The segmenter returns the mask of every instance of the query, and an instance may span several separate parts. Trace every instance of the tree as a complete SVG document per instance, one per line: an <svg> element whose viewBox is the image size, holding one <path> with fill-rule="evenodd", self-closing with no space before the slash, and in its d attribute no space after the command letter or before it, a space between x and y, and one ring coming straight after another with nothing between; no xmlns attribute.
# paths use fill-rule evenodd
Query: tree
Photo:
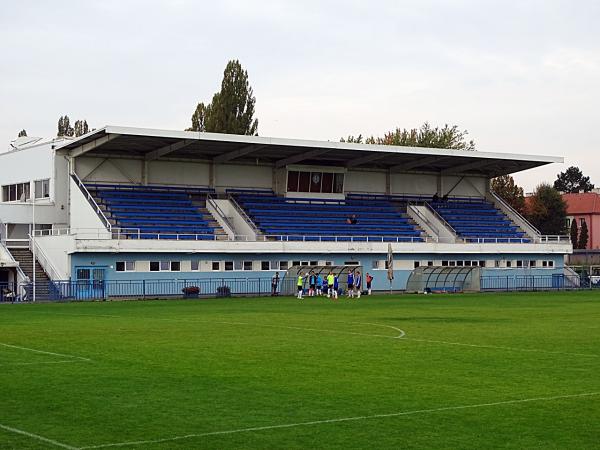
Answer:
<svg viewBox="0 0 600 450"><path fill-rule="evenodd" d="M376 137L372 136L364 140L366 144L390 145L403 146L422 147L464 150L475 150L475 143L473 140L467 141L468 130L461 131L456 125L450 126L446 123L443 128L437 127L432 127L427 121L419 128L410 129L410 130L398 128L385 134L383 137ZM342 142L362 143L362 135L354 136L351 135L346 138L339 139Z"/></svg>
<svg viewBox="0 0 600 450"><path fill-rule="evenodd" d="M62 136L73 136L74 134L74 130L70 125L70 121L69 117L66 115L60 117L58 123L58 129L57 136L61 137Z"/></svg>
<svg viewBox="0 0 600 450"><path fill-rule="evenodd" d="M88 133L89 132L89 128L86 120L77 120L74 125L74 136L77 137L81 136Z"/></svg>
<svg viewBox="0 0 600 450"><path fill-rule="evenodd" d="M584 220L582 224L578 241L572 241L574 246L575 246L575 242L577 242L577 248L580 249L586 249L587 247L589 236L588 231L587 222Z"/></svg>
<svg viewBox="0 0 600 450"><path fill-rule="evenodd" d="M205 122L207 108L202 101L197 106L191 118L192 126L185 131L199 131L203 132L206 131Z"/></svg>
<svg viewBox="0 0 600 450"><path fill-rule="evenodd" d="M566 211L567 207L559 192L546 182L537 186L536 190L529 202L526 215L529 221L544 235L560 235L565 233L566 215Z"/></svg>
<svg viewBox="0 0 600 450"><path fill-rule="evenodd" d="M18 137L27 137L27 133L25 129L23 129L18 133Z"/></svg>
<svg viewBox="0 0 600 450"><path fill-rule="evenodd" d="M233 60L228 62L225 69L220 91L215 93L210 104L205 106L203 102L198 104L192 116L192 127L187 130L246 135L257 135L258 121L254 116L256 99L253 94L253 90L249 84L247 71L244 70L238 60Z"/></svg>
<svg viewBox="0 0 600 450"><path fill-rule="evenodd" d="M574 166L571 166L564 172L559 173L554 183L554 188L561 192L568 193L589 192L594 188L594 184L590 183L590 177L585 177L579 168Z"/></svg>
<svg viewBox="0 0 600 450"><path fill-rule="evenodd" d="M525 205L525 201L523 188L518 186L511 175L503 175L503 176L497 177L492 180L492 190L510 205L512 208L521 213L524 211Z"/></svg>
<svg viewBox="0 0 600 450"><path fill-rule="evenodd" d="M574 248L578 248L578 229L577 222L576 218L573 218L571 222L570 234L570 238Z"/></svg>

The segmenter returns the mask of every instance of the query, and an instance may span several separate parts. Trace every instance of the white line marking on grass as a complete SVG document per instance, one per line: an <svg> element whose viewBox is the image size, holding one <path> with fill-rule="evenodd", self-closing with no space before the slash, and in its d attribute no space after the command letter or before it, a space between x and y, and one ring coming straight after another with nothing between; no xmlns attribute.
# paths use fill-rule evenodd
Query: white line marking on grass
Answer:
<svg viewBox="0 0 600 450"><path fill-rule="evenodd" d="M47 443L51 444L55 446L67 449L74 450L78 450L78 448L59 442L55 440L51 439L32 433L12 427L6 425L0 424L0 429L24 436Z"/></svg>
<svg viewBox="0 0 600 450"><path fill-rule="evenodd" d="M398 339L403 338L406 334L403 330L393 326L381 324L374 323L370 323L352 322L353 323L361 325L368 325L382 327L389 328L394 330L400 333L398 336L394 336L393 338Z"/></svg>
<svg viewBox="0 0 600 450"><path fill-rule="evenodd" d="M45 354L55 356L70 358L76 359L84 361L91 361L91 359L78 356L66 354L57 353L30 348L14 345L4 343L0 343L0 346L28 351L36 353Z"/></svg>
<svg viewBox="0 0 600 450"><path fill-rule="evenodd" d="M405 411L393 413L369 415L340 418L327 419L293 423L253 427L191 434L153 440L145 440L103 444L81 447L80 450L97 449L101 448L130 446L161 443L194 438L203 437L234 434L279 429L345 422L369 420L431 413L488 407L533 402L588 397L600 395L600 391L587 393L565 395L546 397L540 397L475 404L443 407L427 409Z"/></svg>
<svg viewBox="0 0 600 450"><path fill-rule="evenodd" d="M447 345L462 346L480 348L484 348L504 350L512 351L537 353L566 355L582 357L600 357L600 355L594 354L573 353L567 352L562 352L546 350L518 348L513 347L476 344L472 344L439 340L405 337L401 340L442 344Z"/></svg>
<svg viewBox="0 0 600 450"><path fill-rule="evenodd" d="M30 362L26 362L4 363L0 363L0 367L11 366L35 365L44 364L52 364L73 363L77 363L82 361L80 360L71 359L69 360L50 361Z"/></svg>
<svg viewBox="0 0 600 450"><path fill-rule="evenodd" d="M344 334L373 337L378 337L392 339L398 339L405 335L403 331L394 327L393 328L402 334L398 336L394 336L375 334L364 333L340 330L334 330L317 328L313 328L294 326L290 326L266 324L260 324L239 322L210 321L212 322L201 322L203 323L214 323L234 325L239 325L255 327L275 328L308 331L325 332L327 333ZM170 320L181 321L177 319L161 319L164 320ZM199 322L201 321L186 321L189 322ZM378 325L380 326L389 327L386 325ZM371 326L375 324L367 324Z"/></svg>

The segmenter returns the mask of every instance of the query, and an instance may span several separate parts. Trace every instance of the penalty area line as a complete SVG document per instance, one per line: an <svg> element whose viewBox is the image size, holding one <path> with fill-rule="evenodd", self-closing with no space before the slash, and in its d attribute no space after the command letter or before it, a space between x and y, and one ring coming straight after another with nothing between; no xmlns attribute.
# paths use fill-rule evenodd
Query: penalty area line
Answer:
<svg viewBox="0 0 600 450"><path fill-rule="evenodd" d="M571 394L546 397L538 397L522 399L508 400L495 402L453 406L417 410L413 410L391 413L327 419L293 423L253 427L209 432L201 433L197 433L152 440L144 440L103 444L80 447L80 450L97 449L114 447L133 446L149 444L156 444L200 437L236 434L270 430L303 427L315 425L347 422L379 419L424 414L460 410L535 402L551 401L556 400L598 396L600 392L588 392L590 393Z"/></svg>
<svg viewBox="0 0 600 450"><path fill-rule="evenodd" d="M43 354L55 356L67 358L71 358L84 361L91 361L91 359L73 355L57 353L30 348L9 344L4 343L0 343L0 346L4 346L4 347L17 349Z"/></svg>
<svg viewBox="0 0 600 450"><path fill-rule="evenodd" d="M78 448L43 436L12 427L6 425L0 424L0 429L16 434L24 436L43 442L54 445L54 446L71 450L78 450Z"/></svg>

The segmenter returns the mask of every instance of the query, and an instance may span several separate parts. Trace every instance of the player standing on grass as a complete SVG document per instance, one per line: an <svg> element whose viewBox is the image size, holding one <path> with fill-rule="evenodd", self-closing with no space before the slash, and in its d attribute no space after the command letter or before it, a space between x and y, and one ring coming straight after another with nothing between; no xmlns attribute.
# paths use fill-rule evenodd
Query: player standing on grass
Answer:
<svg viewBox="0 0 600 450"><path fill-rule="evenodd" d="M371 289L373 278L368 272L366 275L366 279L367 291L368 295L371 295Z"/></svg>
<svg viewBox="0 0 600 450"><path fill-rule="evenodd" d="M298 292L297 297L298 299L302 299L303 297L303 291L304 277L302 273L299 273L297 281L297 286Z"/></svg>
<svg viewBox="0 0 600 450"><path fill-rule="evenodd" d="M335 278L331 270L327 276L327 297L330 298L333 296L334 282L334 278Z"/></svg>
<svg viewBox="0 0 600 450"><path fill-rule="evenodd" d="M350 298L354 296L354 275L352 271L349 271L347 277L347 296Z"/></svg>
<svg viewBox="0 0 600 450"><path fill-rule="evenodd" d="M354 292L356 296L356 298L360 298L361 294L361 275L360 271L357 270L354 277Z"/></svg>
<svg viewBox="0 0 600 450"><path fill-rule="evenodd" d="M315 295L316 285L316 276L314 272L315 271L311 271L309 277L309 297L313 297Z"/></svg>

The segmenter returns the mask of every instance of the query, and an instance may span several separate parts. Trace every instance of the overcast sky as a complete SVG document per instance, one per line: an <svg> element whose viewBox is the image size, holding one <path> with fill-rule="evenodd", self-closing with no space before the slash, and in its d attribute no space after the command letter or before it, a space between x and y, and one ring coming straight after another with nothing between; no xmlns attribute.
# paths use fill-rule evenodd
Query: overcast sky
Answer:
<svg viewBox="0 0 600 450"><path fill-rule="evenodd" d="M600 26L600 0L556 1L465 1L420 0L408 1L150 1L25 1L3 2L0 12L0 148L5 148L23 127L35 136L54 136L59 115L68 114L72 121L84 117L93 128L108 124L184 130L198 101L208 101L218 89L226 61L237 58L248 71L257 100L259 135L332 140L351 134L381 134L396 127L417 127L426 120L435 125L454 124L469 131L479 150L566 156L566 163L517 174L516 179L529 191L541 180L551 181L569 165L578 165L600 187Z"/></svg>

